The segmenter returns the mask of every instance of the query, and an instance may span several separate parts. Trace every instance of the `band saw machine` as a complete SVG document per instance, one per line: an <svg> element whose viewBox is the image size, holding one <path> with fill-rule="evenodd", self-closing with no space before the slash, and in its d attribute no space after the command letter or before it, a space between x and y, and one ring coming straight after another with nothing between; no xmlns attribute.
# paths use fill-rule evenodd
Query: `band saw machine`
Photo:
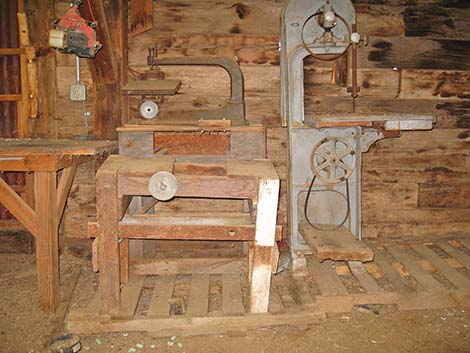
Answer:
<svg viewBox="0 0 470 353"><path fill-rule="evenodd" d="M357 48L364 43L366 38L357 32L355 8L350 0L290 0L284 7L281 17L280 47L281 53L281 110L282 124L288 128L289 145L288 180L288 232L294 271L302 271L306 265L304 255L314 253L319 260L371 261L374 253L362 242L361 217L361 156L377 141L391 135L396 136L403 130L432 130L434 118L430 115L396 114L345 114L341 116L324 114L306 117L304 106L304 59L311 56L318 61L334 61L343 56L348 59L350 76L352 101L358 96L357 73Z"/></svg>

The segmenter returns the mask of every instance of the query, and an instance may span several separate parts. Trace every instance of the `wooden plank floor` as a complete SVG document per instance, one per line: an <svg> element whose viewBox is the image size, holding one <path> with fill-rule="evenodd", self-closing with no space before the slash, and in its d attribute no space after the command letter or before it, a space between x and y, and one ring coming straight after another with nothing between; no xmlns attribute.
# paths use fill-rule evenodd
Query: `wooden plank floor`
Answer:
<svg viewBox="0 0 470 353"><path fill-rule="evenodd" d="M379 304L396 305L399 310L412 310L457 307L470 307L470 242L456 240L432 242L386 245L368 242L368 246L374 250L375 260L368 264L353 261L347 262L318 261L312 256L307 261L309 273L307 277L297 277L287 270L272 277L269 313L252 315L248 313L249 294L249 284L244 277L238 274L151 275L144 285L143 276L132 278L122 291L124 303L118 320L93 315L70 312L66 321L67 328L73 332L86 334L107 331L156 331L163 336L172 328L172 334L187 335L241 331L259 327L270 327L280 325L306 325L319 322L325 318L325 313L350 312L356 305ZM143 286L151 295L150 304L146 306L139 302ZM174 308L175 302L179 309Z"/></svg>

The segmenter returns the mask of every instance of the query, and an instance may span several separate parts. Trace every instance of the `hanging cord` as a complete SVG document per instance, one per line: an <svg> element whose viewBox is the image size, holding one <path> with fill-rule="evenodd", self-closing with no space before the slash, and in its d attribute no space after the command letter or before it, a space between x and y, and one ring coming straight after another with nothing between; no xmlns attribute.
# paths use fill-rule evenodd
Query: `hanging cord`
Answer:
<svg viewBox="0 0 470 353"><path fill-rule="evenodd" d="M96 21L91 5L90 1L92 0L87 0L88 7L90 12L91 17L93 22L97 22Z"/></svg>
<svg viewBox="0 0 470 353"><path fill-rule="evenodd" d="M346 187L346 199L347 209L345 217L339 225L333 228L329 229L325 229L315 226L310 220L308 214L308 207L310 199L310 195L312 191L313 186L316 179L316 175L314 174L311 182L308 189L306 199L304 205L304 215L306 220L310 226L317 230L322 231L333 231L337 230L343 226L345 224L349 217L350 213L350 202L349 183L348 178L345 179Z"/></svg>

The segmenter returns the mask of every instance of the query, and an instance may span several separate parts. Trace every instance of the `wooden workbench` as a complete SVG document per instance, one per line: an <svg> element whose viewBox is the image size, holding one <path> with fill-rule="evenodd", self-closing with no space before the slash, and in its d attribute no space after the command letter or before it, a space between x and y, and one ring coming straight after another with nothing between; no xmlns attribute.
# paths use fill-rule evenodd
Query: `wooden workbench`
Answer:
<svg viewBox="0 0 470 353"><path fill-rule="evenodd" d="M75 173L78 165L90 160L96 155L109 151L115 143L106 141L82 141L60 140L24 139L0 139L0 171L27 172L27 196L24 200L0 177L0 201L35 238L36 242L39 305L45 312L54 312L58 306L60 300L59 287L58 229Z"/></svg>
<svg viewBox="0 0 470 353"><path fill-rule="evenodd" d="M97 212L98 224L90 224L91 232L94 236L98 236L98 255L101 295L104 313L116 317L122 317L123 308L131 306L130 301L121 300L121 293L128 290L120 287L128 282L129 253L128 244L129 239L217 240L226 241L248 241L252 243L249 260L250 268L250 313L268 312L269 296L273 257L276 252L276 233L280 236L282 231L275 232L279 189L279 178L270 160L255 160L245 161L230 159L218 163L197 161L193 163L186 160L182 163L176 158L168 156L156 156L152 158L140 158L118 155L113 155L108 158L99 169L96 176L97 192ZM132 197L149 195L149 179L157 172L173 173L177 181L176 197L239 199L250 200L252 212L234 217L215 217L211 214L178 217L160 217L146 214L132 215L127 210ZM128 286L133 286L131 281Z"/></svg>

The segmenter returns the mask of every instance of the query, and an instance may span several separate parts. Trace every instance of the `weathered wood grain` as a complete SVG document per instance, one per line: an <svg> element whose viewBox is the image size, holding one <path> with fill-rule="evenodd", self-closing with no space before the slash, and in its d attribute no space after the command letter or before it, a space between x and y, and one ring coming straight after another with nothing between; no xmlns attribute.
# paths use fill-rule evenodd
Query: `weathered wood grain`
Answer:
<svg viewBox="0 0 470 353"><path fill-rule="evenodd" d="M409 37L420 37L429 36L435 38L441 38L470 39L469 24L470 8L465 8L447 7L436 5L421 5L419 6L407 6L404 11L405 35Z"/></svg>
<svg viewBox="0 0 470 353"><path fill-rule="evenodd" d="M449 208L470 208L470 183L453 183L451 184L419 184L419 188L418 207Z"/></svg>

